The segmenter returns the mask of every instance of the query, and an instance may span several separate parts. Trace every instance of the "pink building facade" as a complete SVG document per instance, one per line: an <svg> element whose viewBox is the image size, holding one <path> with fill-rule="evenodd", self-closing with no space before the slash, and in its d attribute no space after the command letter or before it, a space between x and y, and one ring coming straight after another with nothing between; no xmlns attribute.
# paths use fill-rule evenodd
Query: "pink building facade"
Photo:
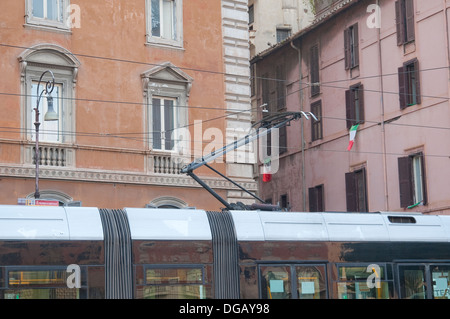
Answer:
<svg viewBox="0 0 450 319"><path fill-rule="evenodd" d="M258 78L253 93L253 105L259 106L267 103L269 114L290 111L312 112L319 120L303 118L291 124L281 136L280 143L287 150L280 154L279 169L268 183L260 181L260 196L265 200L277 203L291 211L371 211L421 212L427 214L450 214L450 125L449 88L450 26L448 14L450 3L436 0L428 1L409 0L361 1L330 1L321 8L316 7L316 19L312 25L281 43L257 55L251 62ZM351 128L357 129L353 147L348 151ZM259 117L262 109L258 107Z"/></svg>

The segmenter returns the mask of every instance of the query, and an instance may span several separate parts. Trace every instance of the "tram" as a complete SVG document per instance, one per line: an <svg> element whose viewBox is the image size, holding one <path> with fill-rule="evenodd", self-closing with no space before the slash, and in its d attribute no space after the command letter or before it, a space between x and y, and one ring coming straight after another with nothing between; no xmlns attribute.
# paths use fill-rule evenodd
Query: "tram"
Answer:
<svg viewBox="0 0 450 319"><path fill-rule="evenodd" d="M53 207L9 206L0 206L0 298L7 299L45 298L116 299L283 299L449 299L450 247L450 216L379 212L373 213L301 213L258 211L233 211L211 212L193 209L171 209L127 208L116 210L81 207Z"/></svg>

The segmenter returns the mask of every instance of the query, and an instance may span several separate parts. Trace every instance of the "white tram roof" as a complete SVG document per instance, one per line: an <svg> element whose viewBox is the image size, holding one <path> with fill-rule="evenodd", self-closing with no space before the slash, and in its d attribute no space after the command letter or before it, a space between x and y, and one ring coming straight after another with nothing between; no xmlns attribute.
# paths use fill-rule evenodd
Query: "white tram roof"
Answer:
<svg viewBox="0 0 450 319"><path fill-rule="evenodd" d="M130 227L131 236L133 240L212 240L209 222L205 211L201 210L187 209L159 209L137 208L125 208L127 215Z"/></svg>
<svg viewBox="0 0 450 319"><path fill-rule="evenodd" d="M236 229L237 240L258 241L292 240L303 241L421 241L450 242L450 216L394 213L383 212L373 213L290 213L255 211L231 211ZM0 240L103 240L103 228L98 208L90 207L64 207L0 205ZM128 218L132 239L137 240L212 240L209 222L205 211L189 209L167 209L125 208Z"/></svg>
<svg viewBox="0 0 450 319"><path fill-rule="evenodd" d="M450 242L450 216L436 215L407 214L382 212L378 213L289 213L254 211L231 211L235 223L238 240L257 241L293 240L304 241L423 241ZM411 221L408 223L400 222L400 220Z"/></svg>
<svg viewBox="0 0 450 319"><path fill-rule="evenodd" d="M97 208L36 206L8 205L0 205L0 240L103 240L103 231L100 216Z"/></svg>

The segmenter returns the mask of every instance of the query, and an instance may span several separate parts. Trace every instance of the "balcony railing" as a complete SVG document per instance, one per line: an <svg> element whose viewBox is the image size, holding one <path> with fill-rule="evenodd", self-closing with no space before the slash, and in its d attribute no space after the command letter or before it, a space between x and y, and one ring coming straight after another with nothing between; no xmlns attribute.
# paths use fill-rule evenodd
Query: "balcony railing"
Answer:
<svg viewBox="0 0 450 319"><path fill-rule="evenodd" d="M154 173L163 174L173 174L177 175L180 174L180 170L185 164L181 158L177 157L173 157L169 155L157 155L153 156L153 171Z"/></svg>
<svg viewBox="0 0 450 319"><path fill-rule="evenodd" d="M66 149L52 146L48 147L47 146L43 146L39 148L40 154L40 158L39 165L46 166L52 166L63 167L67 166L66 155ZM32 163L36 165L35 151L37 147L32 147L33 154Z"/></svg>

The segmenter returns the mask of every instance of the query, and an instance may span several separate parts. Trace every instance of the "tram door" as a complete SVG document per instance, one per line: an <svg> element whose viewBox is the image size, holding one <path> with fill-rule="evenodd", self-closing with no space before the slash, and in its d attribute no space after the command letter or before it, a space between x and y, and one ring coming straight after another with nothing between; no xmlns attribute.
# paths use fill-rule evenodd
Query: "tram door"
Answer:
<svg viewBox="0 0 450 319"><path fill-rule="evenodd" d="M399 288L400 298L405 299L450 299L450 282L449 278L450 270L450 265L446 264L398 264Z"/></svg>

